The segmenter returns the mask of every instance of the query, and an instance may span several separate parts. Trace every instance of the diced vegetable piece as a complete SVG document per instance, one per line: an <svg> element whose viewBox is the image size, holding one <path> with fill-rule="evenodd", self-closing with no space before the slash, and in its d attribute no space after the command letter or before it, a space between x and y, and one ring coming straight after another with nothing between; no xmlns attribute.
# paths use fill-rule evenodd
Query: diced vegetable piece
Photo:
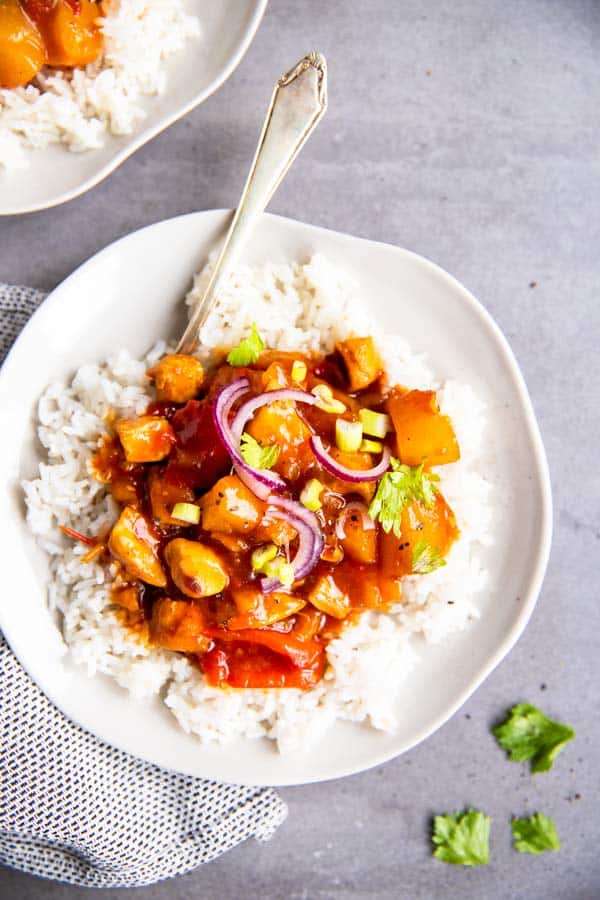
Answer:
<svg viewBox="0 0 600 900"><path fill-rule="evenodd" d="M26 85L39 71L46 62L46 51L42 37L35 25L24 13L19 2L15 0L4 0L0 7L0 88L14 88Z"/></svg>
<svg viewBox="0 0 600 900"><path fill-rule="evenodd" d="M208 625L200 605L192 601L174 600L167 597L162 597L153 604L150 625L150 637L152 642L163 648L175 651L190 653L198 653L208 651L212 643L211 639L203 635L203 629Z"/></svg>
<svg viewBox="0 0 600 900"><path fill-rule="evenodd" d="M293 634L265 628L230 631L214 628L207 633L215 640L215 648L202 658L201 663L207 681L214 685L228 684L233 687L258 688L293 687L305 690L315 686L322 677L325 662L323 644L311 638L301 639Z"/></svg>
<svg viewBox="0 0 600 900"><path fill-rule="evenodd" d="M320 497L324 487L323 483L314 477L307 482L300 495L300 502L308 509L312 511L317 511L322 507L322 503Z"/></svg>
<svg viewBox="0 0 600 900"><path fill-rule="evenodd" d="M334 397L332 390L327 384L317 384L312 389L311 393L316 396L318 401L316 405L320 409L325 412L335 414L343 414L346 410L346 405Z"/></svg>
<svg viewBox="0 0 600 900"><path fill-rule="evenodd" d="M362 516L357 512L351 511L345 514L342 511L342 530L344 535L341 539L341 544L345 553L350 557L360 563L367 564L375 563L377 559L377 530L375 526L365 528Z"/></svg>
<svg viewBox="0 0 600 900"><path fill-rule="evenodd" d="M47 63L53 66L66 67L85 66L98 58L103 48L103 34L97 23L102 13L98 3L93 0L79 0L77 12L73 9L71 4L65 0L58 0L49 12L38 20L42 31L47 50ZM35 13L31 7L41 7L39 3L31 4L26 0L27 11L35 17Z"/></svg>
<svg viewBox="0 0 600 900"><path fill-rule="evenodd" d="M307 366L305 362L300 360L294 360L292 367L291 373L291 377L294 382L298 383L302 383L306 377L307 373Z"/></svg>
<svg viewBox="0 0 600 900"><path fill-rule="evenodd" d="M166 469L160 467L153 467L148 476L148 494L153 518L164 525L180 525L181 521L171 515L176 504L194 501L195 497L194 492L190 487L173 485L166 480Z"/></svg>
<svg viewBox="0 0 600 900"><path fill-rule="evenodd" d="M145 415L132 419L122 419L116 423L115 428L124 450L126 460L131 463L138 463L157 462L168 456L175 441L175 436L169 422L160 416Z"/></svg>
<svg viewBox="0 0 600 900"><path fill-rule="evenodd" d="M423 463L430 466L454 462L460 458L460 451L452 423L448 416L441 414L435 392L414 390L406 393L395 387L388 401L388 407L396 433L398 450L398 455L402 463L413 466Z"/></svg>
<svg viewBox="0 0 600 900"><path fill-rule="evenodd" d="M215 595L223 591L229 583L229 576L223 562L217 553L211 548L199 542L189 540L182 538L177 538L167 543L164 553L166 561L169 566L173 580L179 589L187 596L198 599Z"/></svg>
<svg viewBox="0 0 600 900"><path fill-rule="evenodd" d="M344 495L351 493L359 494L368 504L376 492L377 481L352 483L325 473L323 477L330 489L335 492ZM360 469L369 469L374 465L370 454L358 451L350 453L342 451L333 446L329 453L341 466L360 471Z"/></svg>
<svg viewBox="0 0 600 900"><path fill-rule="evenodd" d="M176 403L184 403L196 397L204 381L205 376L203 366L198 360L191 356L183 354L172 354L164 357L146 373L155 383L158 401L168 401Z"/></svg>
<svg viewBox="0 0 600 900"><path fill-rule="evenodd" d="M350 338L336 344L336 349L342 357L346 368L351 392L363 390L379 378L383 372L383 367L381 359L375 348L372 337L360 337L358 338Z"/></svg>
<svg viewBox="0 0 600 900"><path fill-rule="evenodd" d="M265 595L257 588L250 586L233 590L233 596L239 614L227 620L227 627L232 630L238 630L248 628L258 628L271 625L286 618L304 608L306 604L303 599L292 594L277 592Z"/></svg>
<svg viewBox="0 0 600 900"><path fill-rule="evenodd" d="M262 406L247 425L247 430L261 445L266 446L272 443L275 435L280 452L272 469L286 479L294 480L300 476L306 467L311 466L313 457L309 444L311 430L298 413L293 402L284 401Z"/></svg>
<svg viewBox="0 0 600 900"><path fill-rule="evenodd" d="M339 418L336 421L336 443L338 448L345 452L354 452L359 450L363 435L363 429L360 422L346 420Z"/></svg>
<svg viewBox="0 0 600 900"><path fill-rule="evenodd" d="M297 535L296 531L290 523L282 519L272 519L266 514L252 534L255 539L261 541L274 543L279 547L287 546Z"/></svg>
<svg viewBox="0 0 600 900"><path fill-rule="evenodd" d="M360 421L363 427L363 431L367 435L378 438L384 438L388 432L392 430L392 425L390 416L384 413L380 413L369 409L363 408L358 413Z"/></svg>
<svg viewBox="0 0 600 900"><path fill-rule="evenodd" d="M350 598L347 592L341 589L336 582L332 574L322 574L318 579L308 595L308 599L311 604L318 609L323 612L338 619L342 619L346 617L350 611Z"/></svg>
<svg viewBox="0 0 600 900"><path fill-rule="evenodd" d="M418 568L419 556L415 552L415 547L426 545L434 549L440 558L444 558L459 534L454 514L441 493L436 492L434 506L428 507L419 501L414 501L403 509L401 519L401 536L397 537L392 530L387 534L381 530L379 547L381 572L384 577L399 578L414 572L416 563Z"/></svg>
<svg viewBox="0 0 600 900"><path fill-rule="evenodd" d="M254 530L263 517L266 505L256 497L243 483L237 475L230 475L222 478L201 498L200 503L202 514L202 526L205 531L216 531L224 533L232 533L245 534Z"/></svg>
<svg viewBox="0 0 600 900"><path fill-rule="evenodd" d="M133 577L155 586L162 587L166 586L166 576L158 556L159 539L151 523L137 509L126 505L112 530L109 538L108 545L111 552L124 566L128 573Z"/></svg>
<svg viewBox="0 0 600 900"><path fill-rule="evenodd" d="M377 454L381 453L383 449L383 445L380 441L368 439L363 439L360 444L359 448L358 448L361 452L365 452Z"/></svg>
<svg viewBox="0 0 600 900"><path fill-rule="evenodd" d="M276 557L278 553L278 547L274 544L269 544L267 545L258 547L252 552L251 559L251 567L254 572L265 572L265 565Z"/></svg>

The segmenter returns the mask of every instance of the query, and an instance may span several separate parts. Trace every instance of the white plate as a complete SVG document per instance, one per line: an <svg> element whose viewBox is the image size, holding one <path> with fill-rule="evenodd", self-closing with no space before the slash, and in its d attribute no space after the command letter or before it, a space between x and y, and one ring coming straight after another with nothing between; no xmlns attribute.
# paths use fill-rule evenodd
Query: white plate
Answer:
<svg viewBox="0 0 600 900"><path fill-rule="evenodd" d="M182 301L193 272L202 265L228 219L224 211L209 211L168 220L132 234L110 246L83 265L52 293L24 330L0 374L0 399L5 418L0 454L4 499L0 536L4 562L0 625L18 658L38 684L67 715L108 742L162 766L190 774L249 784L292 784L323 780L362 770L396 756L424 739L452 715L506 654L521 633L533 609L545 570L551 537L551 496L545 455L525 384L504 337L481 305L449 275L425 259L400 249L265 214L246 255L249 261L303 259L320 250L355 276L384 326L405 336L415 351L427 351L438 375L468 381L486 400L491 420L489 438L495 448L508 512L497 517L496 543L485 561L492 573L480 620L439 647L422 646L422 662L409 675L400 699L400 729L394 734L381 733L361 724L337 723L315 749L297 755L281 757L267 740L241 741L223 747L204 746L182 731L160 701L133 703L126 692L104 677L89 678L64 655L57 629L45 606L46 560L30 538L25 522L19 480L37 473L33 419L36 400L51 379L69 375L84 362L102 359L122 345L140 356L158 336L176 336L183 322Z"/></svg>
<svg viewBox="0 0 600 900"><path fill-rule="evenodd" d="M264 14L268 0L188 0L187 10L201 21L202 37L188 40L183 48L164 63L168 81L164 95L141 98L139 105L147 114L131 134L123 136L106 135L102 148L75 154L62 145L52 145L45 149L26 151L27 167L21 170L6 172L0 169L0 216L31 212L54 206L80 195L100 182L140 147L206 99L219 88L237 67L249 46Z"/></svg>

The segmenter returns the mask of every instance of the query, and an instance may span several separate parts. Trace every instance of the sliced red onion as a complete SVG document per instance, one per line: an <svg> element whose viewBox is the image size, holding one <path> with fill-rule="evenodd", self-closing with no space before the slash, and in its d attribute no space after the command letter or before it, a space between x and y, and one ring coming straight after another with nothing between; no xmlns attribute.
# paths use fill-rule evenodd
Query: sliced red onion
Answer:
<svg viewBox="0 0 600 900"><path fill-rule="evenodd" d="M261 499L266 500L271 492L279 492L285 489L285 482L278 474L266 469L256 469L250 466L244 459L239 448L239 439L234 437L229 419L233 407L236 401L249 390L249 381L245 377L236 380L222 390L217 397L213 407L213 417L219 437L230 456L237 473L240 478L252 492Z"/></svg>
<svg viewBox="0 0 600 900"><path fill-rule="evenodd" d="M374 521L369 517L367 505L359 501L352 501L344 508L337 519L335 528L336 536L340 539L344 539L346 536L344 525L348 515L354 514L360 516L362 521L362 527L363 531L373 530L376 526Z"/></svg>
<svg viewBox="0 0 600 900"><path fill-rule="evenodd" d="M324 540L317 517L310 511L297 502L273 495L270 499L270 505L267 510L267 515L274 519L285 521L293 527L298 533L299 545L295 557L291 561L294 571L294 581L299 580L307 576L319 560L324 544ZM261 591L266 594L283 587L277 577L266 577L261 580Z"/></svg>
<svg viewBox="0 0 600 900"><path fill-rule="evenodd" d="M384 447L380 462L374 467L365 470L351 469L340 464L325 450L322 440L319 436L311 436L310 441L311 447L315 455L323 467L332 474L342 480L352 483L358 483L377 480L389 469L391 452L388 447Z"/></svg>
<svg viewBox="0 0 600 900"><path fill-rule="evenodd" d="M265 392L245 402L238 411L231 426L231 432L235 440L239 443L246 424L252 416L256 410L265 405L281 401L292 401L305 403L311 405L315 405L318 398L312 394L301 390L289 388L284 388Z"/></svg>

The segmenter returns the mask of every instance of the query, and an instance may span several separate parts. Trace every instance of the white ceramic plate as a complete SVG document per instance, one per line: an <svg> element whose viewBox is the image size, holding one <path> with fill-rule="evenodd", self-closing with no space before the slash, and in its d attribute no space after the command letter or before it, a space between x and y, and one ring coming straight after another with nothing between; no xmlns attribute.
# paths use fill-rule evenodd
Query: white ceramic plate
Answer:
<svg viewBox="0 0 600 900"><path fill-rule="evenodd" d="M422 646L422 662L410 673L399 700L401 727L392 735L351 723L337 723L317 747L295 756L280 756L267 740L241 741L222 747L205 746L183 732L160 701L133 703L126 692L104 677L89 678L70 662L45 603L46 559L34 544L25 525L19 480L36 475L37 462L33 418L37 399L51 379L69 375L84 362L103 359L121 345L141 356L155 339L177 335L183 323L182 300L193 274L204 262L228 219L224 211L211 211L168 220L135 233L106 248L81 267L52 293L24 330L0 374L0 401L5 415L0 457L4 497L0 542L3 549L3 589L0 604L0 625L18 658L38 684L67 715L108 742L162 766L190 774L249 784L294 784L328 779L362 770L396 756L424 739L450 717L506 654L524 628L535 603L547 561L551 532L551 496L545 454L524 382L504 337L480 304L448 274L426 260L407 251L265 214L246 255L249 261L305 259L320 250L353 273L384 326L405 336L415 351L427 351L438 375L469 382L487 402L491 423L489 439L497 451L497 469L506 503L497 517L496 543L486 556L491 576L480 620L439 647Z"/></svg>
<svg viewBox="0 0 600 900"><path fill-rule="evenodd" d="M188 0L187 9L200 20L202 32L201 38L188 40L182 50L166 61L167 87L163 95L142 98L139 104L147 113L132 134L124 136L107 136L102 148L75 154L62 145L52 145L45 149L26 151L28 166L21 170L6 172L0 169L0 215L26 213L54 206L84 193L106 177L136 150L214 93L234 71L246 52L262 19L268 0Z"/></svg>

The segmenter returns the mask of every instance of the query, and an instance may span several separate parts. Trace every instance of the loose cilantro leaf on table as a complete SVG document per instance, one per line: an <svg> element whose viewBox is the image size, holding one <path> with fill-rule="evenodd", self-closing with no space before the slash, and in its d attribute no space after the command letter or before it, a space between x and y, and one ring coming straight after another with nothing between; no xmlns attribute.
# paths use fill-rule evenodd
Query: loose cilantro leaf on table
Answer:
<svg viewBox="0 0 600 900"><path fill-rule="evenodd" d="M434 816L432 841L435 846L434 856L444 862L455 865L475 866L488 864L489 860L489 835L491 818L476 810L471 810L461 813Z"/></svg>
<svg viewBox="0 0 600 900"><path fill-rule="evenodd" d="M278 446L274 445L263 446L247 432L243 432L241 439L240 451L246 463L256 469L271 469L275 464L279 456L280 451Z"/></svg>
<svg viewBox="0 0 600 900"><path fill-rule="evenodd" d="M551 769L555 758L569 740L575 738L575 732L569 727L546 717L538 708L526 703L521 703L512 708L506 721L492 730L493 733L501 747L506 750L511 760L520 762L531 760L531 772L541 772Z"/></svg>
<svg viewBox="0 0 600 900"><path fill-rule="evenodd" d="M516 818L512 820L511 825L515 850L523 853L538 854L550 850L555 851L560 849L560 840L553 821L541 813L537 813L528 818Z"/></svg>
<svg viewBox="0 0 600 900"><path fill-rule="evenodd" d="M232 366L246 366L256 362L265 346L263 339L258 331L254 322L251 327L251 331L248 337L243 339L236 348L234 348L227 354L227 362Z"/></svg>
<svg viewBox="0 0 600 900"><path fill-rule="evenodd" d="M392 530L397 537L401 537L401 517L403 509L413 501L421 501L425 506L430 507L434 504L436 491L435 482L439 480L439 476L423 471L423 465L412 467L402 464L397 459L391 458L391 471L386 472L379 481L376 493L369 507L369 515L374 521L379 520L384 531L388 533Z"/></svg>
<svg viewBox="0 0 600 900"><path fill-rule="evenodd" d="M446 565L446 560L442 557L440 552L437 548L425 541L418 541L414 547L412 553L412 572L418 574L428 574L441 567Z"/></svg>

